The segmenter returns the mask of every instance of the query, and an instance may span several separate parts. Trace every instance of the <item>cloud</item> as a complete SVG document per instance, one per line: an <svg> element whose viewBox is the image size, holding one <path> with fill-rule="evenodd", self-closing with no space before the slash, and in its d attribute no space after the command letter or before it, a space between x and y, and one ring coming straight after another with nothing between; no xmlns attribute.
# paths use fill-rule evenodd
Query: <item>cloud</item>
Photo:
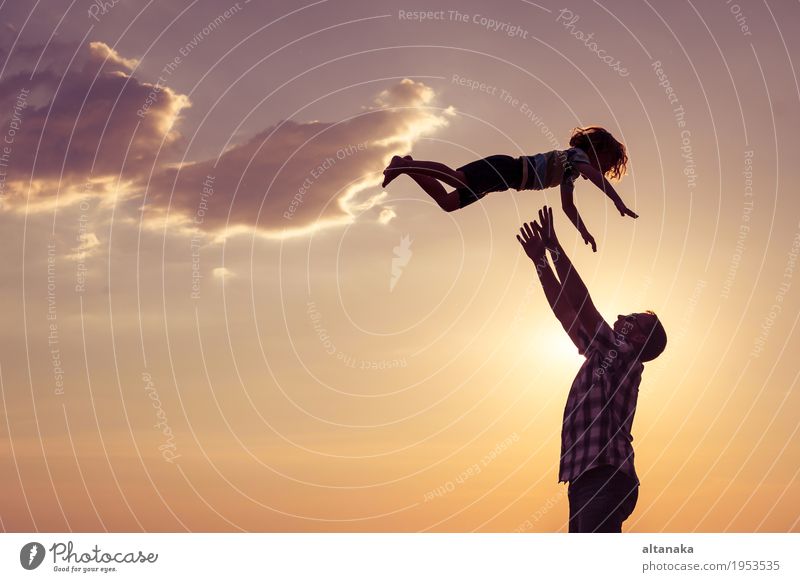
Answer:
<svg viewBox="0 0 800 582"><path fill-rule="evenodd" d="M374 102L380 107L417 107L426 105L432 101L435 95L433 90L422 83L414 82L409 79L405 79L398 83L380 92Z"/></svg>
<svg viewBox="0 0 800 582"><path fill-rule="evenodd" d="M217 267L212 270L212 274L214 278L222 279L229 278L234 276L233 272L228 269L224 267Z"/></svg>
<svg viewBox="0 0 800 582"><path fill-rule="evenodd" d="M113 49L109 47L104 43L100 42L89 42L89 51L90 57L89 59L90 67L92 63L98 67L109 65L116 65L129 70L135 69L138 65L139 61L135 59L130 59L124 58Z"/></svg>
<svg viewBox="0 0 800 582"><path fill-rule="evenodd" d="M371 107L365 107L355 116L336 122L310 122L282 121L225 152L220 158L185 164L178 168L165 170L152 180L148 200L151 216L170 216L174 220L208 231L228 233L254 229L269 237L291 237L328 227L350 223L366 213L380 223L388 223L395 215L387 193L380 189L381 171L394 154L409 152L420 137L446 125L453 111L436 108L434 91L423 83L405 79L378 93ZM203 183L213 183L213 192L203 195Z"/></svg>
<svg viewBox="0 0 800 582"><path fill-rule="evenodd" d="M146 227L178 226L184 233L201 231L218 237L244 231L275 238L298 236L320 229L350 224L360 217L385 225L397 215L388 194L380 188L381 172L394 154L408 153L420 138L447 125L454 110L437 106L435 90L423 83L405 79L378 90L372 101L346 119L329 121L284 120L227 149L219 158L178 163L183 142L177 129L183 111L191 105L188 97L168 86L139 81L132 75L139 63L99 41L71 48L81 56L67 71L69 45L45 54L30 45L13 53L15 73L0 82L0 103L9 114L2 127L16 126L8 170L2 181L3 208L36 212L76 203L91 195L110 205L129 198L145 210Z"/></svg>
<svg viewBox="0 0 800 582"><path fill-rule="evenodd" d="M94 232L89 232L87 233L80 234L76 237L80 244L75 247L71 248L71 253L66 255L66 258L71 260L80 261L88 258L93 255L99 250L100 242L98 238Z"/></svg>
<svg viewBox="0 0 800 582"><path fill-rule="evenodd" d="M109 184L110 178L129 186L158 162L156 157L163 140L162 154L167 155L176 146L179 136L174 127L181 111L190 105L188 98L168 88L154 91L154 85L138 81L129 74L137 64L137 60L124 58L104 43L92 42L85 47L77 65L66 71L61 70L55 57L41 60L51 63L33 74L24 70L0 81L0 101L7 116L1 126L5 135L14 127L4 187L6 207L17 207L25 200L29 211L50 209L57 199L64 205L77 201L85 190L86 181ZM29 62L34 52L29 48L19 53L19 61ZM150 98L152 102L148 114L142 117L135 114ZM94 190L97 195L108 192L107 187Z"/></svg>

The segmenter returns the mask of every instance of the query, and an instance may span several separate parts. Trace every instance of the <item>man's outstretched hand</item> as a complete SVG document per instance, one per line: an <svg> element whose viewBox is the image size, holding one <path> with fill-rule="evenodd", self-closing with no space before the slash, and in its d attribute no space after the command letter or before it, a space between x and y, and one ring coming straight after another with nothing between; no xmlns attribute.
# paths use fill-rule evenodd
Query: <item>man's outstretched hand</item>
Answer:
<svg viewBox="0 0 800 582"><path fill-rule="evenodd" d="M531 225L532 229L539 237L545 248L555 254L559 253L560 243L555 232L552 208L545 205L539 212L539 224L535 220ZM591 246L593 252L597 252L597 246L594 238L581 223L579 230L585 244Z"/></svg>
<svg viewBox="0 0 800 582"><path fill-rule="evenodd" d="M524 223L520 229L520 233L516 237L530 259L535 262L543 258L545 255L546 248L539 233L542 228L534 221L531 223Z"/></svg>
<svg viewBox="0 0 800 582"><path fill-rule="evenodd" d="M539 225L540 225L539 234L545 247L552 252L557 251L560 245L555 232L554 225L552 207L545 206L539 210Z"/></svg>

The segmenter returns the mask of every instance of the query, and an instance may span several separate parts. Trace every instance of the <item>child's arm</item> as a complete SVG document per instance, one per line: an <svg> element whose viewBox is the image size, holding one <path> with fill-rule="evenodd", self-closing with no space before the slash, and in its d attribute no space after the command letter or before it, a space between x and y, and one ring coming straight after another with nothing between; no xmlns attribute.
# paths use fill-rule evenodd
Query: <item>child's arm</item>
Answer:
<svg viewBox="0 0 800 582"><path fill-rule="evenodd" d="M596 252L596 244L593 237L586 228L574 203L573 196L574 186L571 180L564 180L561 185L561 195L562 209L576 228L580 233L585 243L591 245L593 252Z"/></svg>
<svg viewBox="0 0 800 582"><path fill-rule="evenodd" d="M595 168L589 164L577 162L575 167L580 173L594 184L610 198L614 203L617 209L623 217L627 215L638 219L638 215L631 210L627 208L625 204L613 187L605 178L603 174Z"/></svg>

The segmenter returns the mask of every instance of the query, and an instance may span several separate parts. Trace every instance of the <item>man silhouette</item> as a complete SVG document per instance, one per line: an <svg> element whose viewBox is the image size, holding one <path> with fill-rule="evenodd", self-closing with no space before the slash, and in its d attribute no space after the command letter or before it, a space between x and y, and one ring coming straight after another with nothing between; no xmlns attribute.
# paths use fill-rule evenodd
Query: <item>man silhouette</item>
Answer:
<svg viewBox="0 0 800 582"><path fill-rule="evenodd" d="M569 532L621 532L622 524L632 512L638 499L639 482L635 469L631 430L644 363L663 353L667 339L663 326L653 311L620 315L611 327L597 311L586 287L557 239L553 226L552 209L545 206L539 213L539 222L525 223L516 237L534 264L548 302L557 318L585 360L572 384L565 407L562 428L559 482L568 482L569 516ZM553 272L547 259L548 250L559 278Z"/></svg>

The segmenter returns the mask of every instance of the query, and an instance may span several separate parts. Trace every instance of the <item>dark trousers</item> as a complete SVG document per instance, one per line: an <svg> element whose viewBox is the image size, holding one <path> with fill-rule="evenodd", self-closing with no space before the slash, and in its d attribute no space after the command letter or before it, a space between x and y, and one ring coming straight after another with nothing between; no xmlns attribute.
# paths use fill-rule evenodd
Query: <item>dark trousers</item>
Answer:
<svg viewBox="0 0 800 582"><path fill-rule="evenodd" d="M587 470L569 484L568 495L570 512L569 519L569 533L589 533L593 532L620 533L622 524L634 510L638 497L638 485L635 479L610 465L605 465Z"/></svg>

